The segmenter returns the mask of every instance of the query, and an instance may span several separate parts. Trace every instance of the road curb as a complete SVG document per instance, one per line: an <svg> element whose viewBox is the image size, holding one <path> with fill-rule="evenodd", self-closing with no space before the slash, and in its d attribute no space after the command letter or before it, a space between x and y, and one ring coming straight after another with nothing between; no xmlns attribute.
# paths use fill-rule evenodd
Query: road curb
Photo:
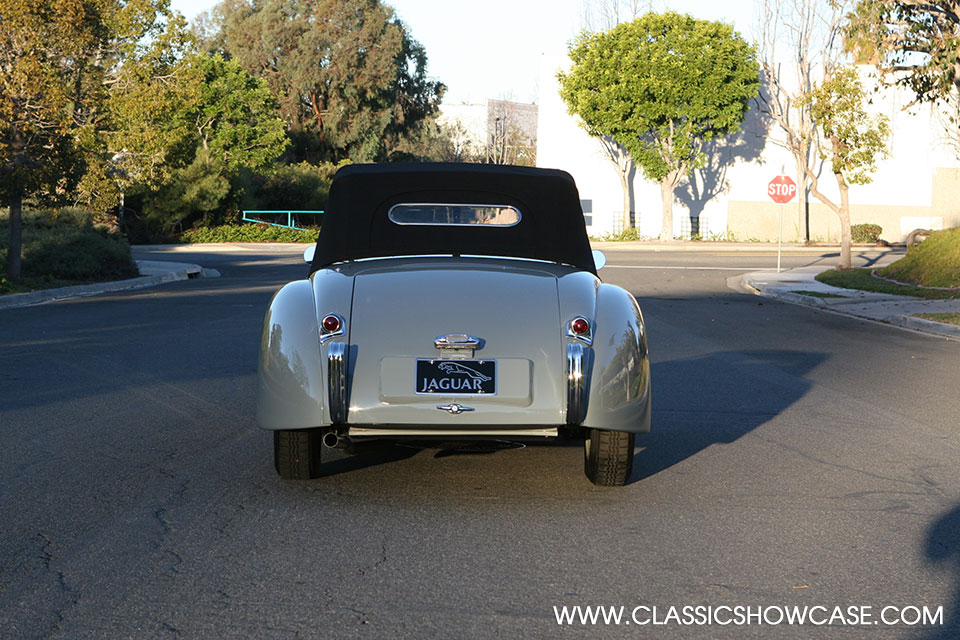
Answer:
<svg viewBox="0 0 960 640"><path fill-rule="evenodd" d="M903 326L919 331L952 337L960 341L960 326L924 319L909 315L898 316L903 322Z"/></svg>
<svg viewBox="0 0 960 640"><path fill-rule="evenodd" d="M960 341L960 326L928 320L908 314L892 314L881 317L862 313L856 313L837 305L826 304L821 298L770 288L758 287L748 277L750 273L727 278L728 288L763 297L822 311L873 322L902 329L957 341Z"/></svg>
<svg viewBox="0 0 960 640"><path fill-rule="evenodd" d="M804 306L812 307L820 309L828 309L829 307L821 302L818 298L801 294L759 288L752 283L745 275L734 276L727 279L728 288L744 292L762 297L769 298Z"/></svg>
<svg viewBox="0 0 960 640"><path fill-rule="evenodd" d="M125 280L96 283L41 290L25 293L0 296L0 310L35 305L60 300L82 297L87 297L105 293L144 288L166 283L200 277L217 277L221 274L215 269L205 269L199 265L188 263L137 260L138 269L145 275Z"/></svg>

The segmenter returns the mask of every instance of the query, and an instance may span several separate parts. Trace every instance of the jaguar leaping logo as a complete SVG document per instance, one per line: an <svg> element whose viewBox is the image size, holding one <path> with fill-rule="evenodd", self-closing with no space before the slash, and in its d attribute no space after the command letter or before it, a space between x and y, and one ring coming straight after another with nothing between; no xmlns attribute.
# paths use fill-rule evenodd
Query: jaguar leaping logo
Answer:
<svg viewBox="0 0 960 640"><path fill-rule="evenodd" d="M491 378L471 368L458 363L450 362L446 362L438 365L438 368L448 374L459 374L467 376L471 379L476 381L485 382L491 380Z"/></svg>
<svg viewBox="0 0 960 640"><path fill-rule="evenodd" d="M438 378L424 377L421 382L422 386L418 393L433 393L456 392L474 394L484 394L483 384L493 379L472 368L459 363L451 362L443 362L436 365L447 376Z"/></svg>

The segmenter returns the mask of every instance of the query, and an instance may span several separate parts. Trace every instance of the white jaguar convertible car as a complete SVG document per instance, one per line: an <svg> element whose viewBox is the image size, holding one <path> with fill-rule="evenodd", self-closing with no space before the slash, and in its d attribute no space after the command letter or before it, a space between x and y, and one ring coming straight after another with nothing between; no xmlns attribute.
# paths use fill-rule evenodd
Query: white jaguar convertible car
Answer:
<svg viewBox="0 0 960 640"><path fill-rule="evenodd" d="M373 440L459 441L473 439L519 441L582 438L586 478L598 485L624 485L631 474L635 434L649 431L651 398L646 332L639 305L627 291L597 278L603 255L590 250L576 185L569 174L557 170L466 164L348 165L336 172L316 248L306 250L310 277L284 285L272 299L264 320L258 370L257 419L260 427L273 431L275 468L283 478L308 479L321 475L325 449Z"/></svg>

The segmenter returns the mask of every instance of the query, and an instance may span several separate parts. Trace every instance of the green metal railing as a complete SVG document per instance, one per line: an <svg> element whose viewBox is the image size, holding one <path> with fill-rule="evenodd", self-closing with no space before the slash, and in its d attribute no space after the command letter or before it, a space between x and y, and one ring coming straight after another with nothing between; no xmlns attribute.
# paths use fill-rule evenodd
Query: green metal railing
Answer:
<svg viewBox="0 0 960 640"><path fill-rule="evenodd" d="M309 215L317 216L321 215L325 212L321 210L242 210L242 220L245 222L250 222L291 229L304 230L304 227L294 225L294 216ZM254 215L286 215L286 224L253 218Z"/></svg>

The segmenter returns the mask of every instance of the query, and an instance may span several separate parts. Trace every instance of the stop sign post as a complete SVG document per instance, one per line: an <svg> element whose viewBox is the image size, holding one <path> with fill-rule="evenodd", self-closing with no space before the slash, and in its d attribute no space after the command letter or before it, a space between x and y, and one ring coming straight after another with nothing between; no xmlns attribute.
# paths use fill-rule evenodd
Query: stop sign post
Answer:
<svg viewBox="0 0 960 640"><path fill-rule="evenodd" d="M781 205L780 209L778 241L777 272L781 271L782 238L783 218L783 205L789 202L795 197L797 190L796 183L788 176L782 174L773 178L768 184L767 192L770 198L776 203Z"/></svg>

